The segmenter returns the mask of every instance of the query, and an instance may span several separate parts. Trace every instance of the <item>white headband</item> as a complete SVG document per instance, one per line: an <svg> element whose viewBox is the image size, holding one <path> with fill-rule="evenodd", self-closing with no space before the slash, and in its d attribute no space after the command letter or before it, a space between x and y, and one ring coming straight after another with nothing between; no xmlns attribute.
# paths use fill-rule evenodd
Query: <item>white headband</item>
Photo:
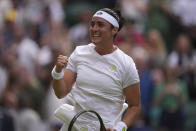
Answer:
<svg viewBox="0 0 196 131"><path fill-rule="evenodd" d="M104 11L98 11L92 16L95 17L99 17L104 19L113 25L114 27L118 27L119 29L119 25L116 19L111 15Z"/></svg>

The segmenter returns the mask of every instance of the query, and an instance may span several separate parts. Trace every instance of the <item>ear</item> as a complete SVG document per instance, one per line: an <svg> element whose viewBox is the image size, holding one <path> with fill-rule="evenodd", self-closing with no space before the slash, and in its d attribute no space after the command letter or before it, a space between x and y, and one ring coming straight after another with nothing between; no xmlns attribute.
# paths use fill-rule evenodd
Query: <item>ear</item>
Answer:
<svg viewBox="0 0 196 131"><path fill-rule="evenodd" d="M118 31L118 27L114 27L112 30L112 35L115 35Z"/></svg>

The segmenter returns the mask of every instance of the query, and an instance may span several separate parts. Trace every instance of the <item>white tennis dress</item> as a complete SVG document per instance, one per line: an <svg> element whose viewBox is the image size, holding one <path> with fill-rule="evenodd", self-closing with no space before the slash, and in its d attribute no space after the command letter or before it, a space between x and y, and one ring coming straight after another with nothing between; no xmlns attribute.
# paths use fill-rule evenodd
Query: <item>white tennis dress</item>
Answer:
<svg viewBox="0 0 196 131"><path fill-rule="evenodd" d="M70 114L64 107L65 111L61 108L61 113L64 112L64 116L57 115L61 117L61 119L71 117L73 114L82 110L94 110L100 114L105 124L106 128L113 127L115 123L119 121L119 116L121 116L123 108L123 104L125 101L125 97L123 93L123 89L139 82L139 78L137 70L135 64L130 56L127 55L118 48L113 52L109 54L103 55L99 55L95 50L95 45L91 43L91 44L76 47L76 48L69 58L69 60L66 68L73 72L77 73L77 77L76 81L75 86L72 90L71 93L76 104L73 109L74 111ZM94 115L86 113L82 116L75 125L76 125L77 131L81 130L82 131L99 131L100 129L98 122ZM67 126L70 121L66 121L61 130L62 131L67 131ZM58 111L55 113L58 114Z"/></svg>

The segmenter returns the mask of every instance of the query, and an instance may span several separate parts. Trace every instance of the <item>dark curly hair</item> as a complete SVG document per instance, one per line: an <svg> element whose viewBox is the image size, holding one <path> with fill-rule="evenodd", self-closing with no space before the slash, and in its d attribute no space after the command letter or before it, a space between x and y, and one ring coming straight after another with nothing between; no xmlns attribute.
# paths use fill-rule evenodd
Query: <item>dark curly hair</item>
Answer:
<svg viewBox="0 0 196 131"><path fill-rule="evenodd" d="M122 16L120 11L116 9L104 8L99 10L102 11L106 12L112 16L116 19L119 25L118 33L120 30L121 30L124 24L124 18ZM114 40L116 38L117 34L115 34L114 36ZM115 28L113 27L115 26L111 25L112 28Z"/></svg>
<svg viewBox="0 0 196 131"><path fill-rule="evenodd" d="M119 25L119 27L118 31L120 31L124 24L124 18L122 16L120 11L116 9L115 9L104 8L99 11L103 11L106 12L114 17L117 21Z"/></svg>

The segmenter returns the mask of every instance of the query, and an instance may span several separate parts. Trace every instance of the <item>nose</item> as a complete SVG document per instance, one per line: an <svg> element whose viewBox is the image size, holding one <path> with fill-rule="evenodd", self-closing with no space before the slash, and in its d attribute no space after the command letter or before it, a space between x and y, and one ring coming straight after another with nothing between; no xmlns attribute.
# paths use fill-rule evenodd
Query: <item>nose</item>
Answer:
<svg viewBox="0 0 196 131"><path fill-rule="evenodd" d="M98 31L99 29L99 28L95 23L95 25L91 27L92 31Z"/></svg>

